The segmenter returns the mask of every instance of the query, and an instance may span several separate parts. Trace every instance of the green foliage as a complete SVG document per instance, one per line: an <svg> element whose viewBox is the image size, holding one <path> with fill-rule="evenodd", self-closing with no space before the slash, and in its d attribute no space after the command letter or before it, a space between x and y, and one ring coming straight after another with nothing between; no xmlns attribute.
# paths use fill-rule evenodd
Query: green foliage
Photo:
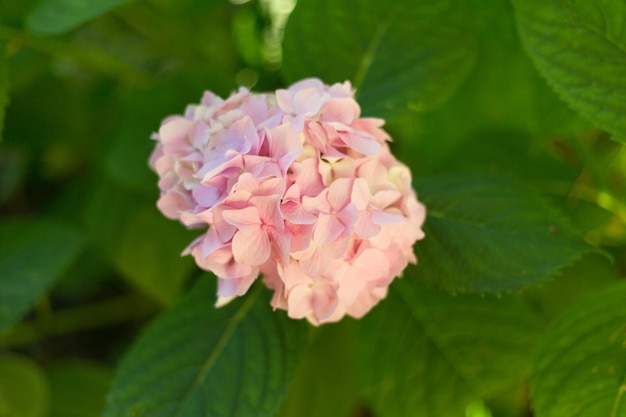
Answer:
<svg viewBox="0 0 626 417"><path fill-rule="evenodd" d="M25 417L46 417L48 412L49 392L48 382L45 375L36 362L26 357L14 355L4 355L0 357L0 415L10 417L16 416Z"/></svg>
<svg viewBox="0 0 626 417"><path fill-rule="evenodd" d="M48 370L48 377L51 395L49 417L92 417L101 415L112 376L112 371L106 367L99 364L85 361L67 361L56 364Z"/></svg>
<svg viewBox="0 0 626 417"><path fill-rule="evenodd" d="M92 192L92 197L85 214L85 222L96 242L107 254L112 263L129 283L160 304L171 305L181 294L181 290L193 267L191 258L181 258L180 254L197 233L190 232L160 215L155 206L154 202L138 196L131 191L115 183L107 183ZM146 239L147 236L161 236L154 239Z"/></svg>
<svg viewBox="0 0 626 417"><path fill-rule="evenodd" d="M360 336L358 340L361 347L357 352L359 378L363 391L377 414L392 417L442 415L461 415L474 396L468 385L427 335L421 323L417 320L399 295L392 291L384 302L359 323ZM430 380L440 381L437 385L423 382Z"/></svg>
<svg viewBox="0 0 626 417"><path fill-rule="evenodd" d="M260 416L391 417L419 416L512 417L622 417L624 411L624 346L626 254L626 94L624 79L626 65L626 8L619 0L467 0L463 1L287 0L145 0L0 0L0 347L0 417ZM394 154L411 168L417 196L427 207L425 238L414 247L419 264L408 268L377 307L360 320L348 319L316 329L272 310L260 283L242 298L216 310L214 277L203 274L190 258L179 255L204 229L189 230L159 214L157 178L147 164L155 142L149 139L167 115L184 113L186 104L198 102L204 89L226 97L240 83L259 91L280 89L307 76L329 82L351 81L365 116L384 118Z"/></svg>
<svg viewBox="0 0 626 417"><path fill-rule="evenodd" d="M83 240L78 232L67 225L55 222L36 220L12 220L0 223L0 286L0 332L3 332L30 310L38 299L73 261L81 248Z"/></svg>
<svg viewBox="0 0 626 417"><path fill-rule="evenodd" d="M55 35L67 32L94 18L99 16L120 5L128 2L128 0L40 0L39 4L29 15L27 21L29 29L33 32L40 35Z"/></svg>
<svg viewBox="0 0 626 417"><path fill-rule="evenodd" d="M486 291L515 290L548 278L581 254L589 249L580 238L575 235L557 212L538 196L505 177L492 175L465 175L459 176L424 178L418 179L415 183L422 200L428 208L428 217L425 229L426 239L416 245L416 253L420 262L419 276L424 280L453 290Z"/></svg>
<svg viewBox="0 0 626 417"><path fill-rule="evenodd" d="M322 78L325 82L340 82L351 80L358 91L358 99L365 115L385 118L402 116L413 111L426 111L437 107L451 95L462 81L472 65L476 48L474 29L464 7L453 1L440 1L436 3L426 1L402 0L383 2L371 2L365 8L356 0L329 0L325 1L301 0L286 27L283 70L289 82L313 76ZM299 53L303 44L307 45L306 54Z"/></svg>
<svg viewBox="0 0 626 417"><path fill-rule="evenodd" d="M339 324L323 327L315 337L315 341L309 346L288 390L287 394L276 417L315 417L319 416L330 417L346 417L356 408L359 401L359 393L358 382L355 374L353 357L355 352L353 329L352 322L345 321Z"/></svg>
<svg viewBox="0 0 626 417"><path fill-rule="evenodd" d="M575 109L595 124L612 133L621 141L626 135L626 123L624 116L626 109L626 87L623 82L624 69L626 65L626 10L622 1L616 0L606 0L591 2L580 0L563 1L559 0L515 0L520 33L527 49L539 69L558 93Z"/></svg>
<svg viewBox="0 0 626 417"><path fill-rule="evenodd" d="M108 417L137 416L218 416L229 415L252 416L274 416L293 374L299 357L306 344L307 327L305 323L289 320L285 315L272 312L258 287L244 299L218 310L211 303L214 296L214 283L205 276L177 306L151 324L125 356L112 387L104 415Z"/></svg>
<svg viewBox="0 0 626 417"><path fill-rule="evenodd" d="M623 282L593 293L561 313L552 325L538 350L531 386L534 408L538 417L545 417L570 415L584 417L608 416L615 417L626 415L625 379L626 371L626 362L624 351L626 344L626 335L624 325L626 321L626 287Z"/></svg>
<svg viewBox="0 0 626 417"><path fill-rule="evenodd" d="M8 103L9 97L8 91L9 87L8 72L8 61L6 57L6 43L0 40L0 143L2 143L2 135L4 127L5 109Z"/></svg>
<svg viewBox="0 0 626 417"><path fill-rule="evenodd" d="M473 400L493 394L517 383L529 375L533 348L541 334L542 318L513 296L497 297L493 296L483 297L468 294L453 296L444 292L423 286L408 277L395 284L387 300L359 323L360 347L358 354L365 392L371 397L372 405L381 415L398 416L460 415ZM439 381L436 386L423 382L433 379Z"/></svg>

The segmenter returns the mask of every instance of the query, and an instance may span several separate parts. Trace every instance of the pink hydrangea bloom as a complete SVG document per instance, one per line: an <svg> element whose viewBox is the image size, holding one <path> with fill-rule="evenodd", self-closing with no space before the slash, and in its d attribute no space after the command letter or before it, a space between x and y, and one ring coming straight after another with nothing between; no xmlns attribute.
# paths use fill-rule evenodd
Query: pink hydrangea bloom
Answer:
<svg viewBox="0 0 626 417"><path fill-rule="evenodd" d="M169 218L178 220L188 227L208 229L183 252L192 255L200 267L218 276L218 306L244 294L260 275L267 286L274 291L272 307L283 309L293 318L306 318L315 325L339 320L345 315L361 317L386 296L389 284L410 262L417 263L412 247L423 236L425 209L412 190L410 170L394 158L387 144L390 138L381 128L383 120L360 117L360 110L349 82L328 86L316 79L307 79L274 93L254 94L243 88L224 100L207 91L198 105L189 105L184 115L167 117L153 138L158 142L149 163L160 177L158 208Z"/></svg>

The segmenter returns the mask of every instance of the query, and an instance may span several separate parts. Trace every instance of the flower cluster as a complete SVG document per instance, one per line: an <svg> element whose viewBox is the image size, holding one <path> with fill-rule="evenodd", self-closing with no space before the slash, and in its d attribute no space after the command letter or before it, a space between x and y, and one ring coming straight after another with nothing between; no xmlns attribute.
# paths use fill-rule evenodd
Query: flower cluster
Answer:
<svg viewBox="0 0 626 417"><path fill-rule="evenodd" d="M306 318L313 324L336 321L346 315L361 317L386 295L389 283L411 262L417 262L411 246L421 237L425 211L412 189L410 170L394 158L386 144L390 137L381 129L382 119L360 118L360 107L354 99L350 83L327 85L316 79L307 79L274 93L254 94L243 88L225 100L209 92L205 93L199 105L190 105L183 116L167 117L153 138L158 141L149 163L158 174L161 196L157 205L164 215L192 228L209 228L184 251L192 255L200 267L218 276L218 306L246 292L261 273L267 287L274 290L272 307L286 310L291 318Z"/></svg>

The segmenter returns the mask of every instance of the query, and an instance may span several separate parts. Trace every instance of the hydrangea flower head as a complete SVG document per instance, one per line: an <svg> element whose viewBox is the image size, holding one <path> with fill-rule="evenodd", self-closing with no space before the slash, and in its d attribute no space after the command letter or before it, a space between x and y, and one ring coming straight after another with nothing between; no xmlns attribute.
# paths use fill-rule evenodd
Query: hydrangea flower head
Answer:
<svg viewBox="0 0 626 417"><path fill-rule="evenodd" d="M185 114L166 118L153 138L157 143L149 163L158 174L161 193L157 206L167 218L178 220L187 227L207 230L183 252L193 256L200 267L218 276L218 306L244 294L259 276L273 292L272 307L286 310L291 318L306 318L315 325L340 320L345 314L359 318L386 296L389 284L410 262L417 263L411 246L422 237L425 209L411 189L411 172L391 154L387 143L390 139L380 119L362 118L350 82L327 86L317 79L307 79L274 93L254 94L243 88L225 100L209 92L205 93L200 104L187 106Z"/></svg>

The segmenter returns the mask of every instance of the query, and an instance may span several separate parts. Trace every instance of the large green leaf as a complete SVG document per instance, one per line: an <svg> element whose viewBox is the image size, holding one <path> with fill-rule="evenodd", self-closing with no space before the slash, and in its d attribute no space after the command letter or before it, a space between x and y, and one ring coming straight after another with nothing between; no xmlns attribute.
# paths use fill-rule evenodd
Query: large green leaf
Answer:
<svg viewBox="0 0 626 417"><path fill-rule="evenodd" d="M373 405L381 416L460 416L471 401L514 386L530 374L532 351L542 330L542 318L512 295L483 297L473 294L451 295L443 291L423 286L411 278L405 278L395 283L387 299L359 324L361 340L359 347L360 369Z"/></svg>
<svg viewBox="0 0 626 417"><path fill-rule="evenodd" d="M277 409L295 370L300 352L306 348L307 323L288 319L283 312L273 312L266 299L260 295L259 285L244 297L221 309L214 308L214 286L210 278L200 280L188 295L176 306L152 323L126 355L122 362L110 393L104 415L108 417L142 416L149 417L165 417L252 416L256 417L273 416Z"/></svg>
<svg viewBox="0 0 626 417"><path fill-rule="evenodd" d="M424 331L422 324L414 317L408 307L395 291L391 291L386 300L358 323L359 339L357 354L359 377L365 397L379 416L390 417L462 416L467 406L476 396L461 375L454 368Z"/></svg>
<svg viewBox="0 0 626 417"><path fill-rule="evenodd" d="M57 363L48 370L48 377L50 385L51 396L49 417L91 417L100 416L105 403L105 397L109 387L112 376L112 370L100 364L84 361L69 361Z"/></svg>
<svg viewBox="0 0 626 417"><path fill-rule="evenodd" d="M532 393L534 409L537 417L596 417L600 416L617 417L626 415L626 334L624 330L626 322L626 285L619 283L605 288L588 296L564 311L554 323L538 351L532 381Z"/></svg>
<svg viewBox="0 0 626 417"><path fill-rule="evenodd" d="M353 342L352 320L346 319L339 323L322 327L314 341L307 351L276 417L348 417L356 409L359 398L359 390L352 360L356 347Z"/></svg>
<svg viewBox="0 0 626 417"><path fill-rule="evenodd" d="M600 0L596 1L574 0L515 0L519 30L526 47L538 68L564 100L592 122L622 139L626 138L626 85L623 80L626 69L626 8L622 0Z"/></svg>
<svg viewBox="0 0 626 417"><path fill-rule="evenodd" d="M502 176L470 174L464 175L421 178L414 183L420 197L427 208L427 218L424 230L427 237L416 245L416 253L419 260L418 274L421 279L453 290L466 291L489 291L514 290L547 279L590 248L568 226L559 213L536 194L515 181Z"/></svg>
<svg viewBox="0 0 626 417"><path fill-rule="evenodd" d="M510 295L503 296L467 294L451 295L445 292L424 286L411 279L398 280L396 288L414 317L419 320L428 335L454 367L478 394L483 395L496 392L500 389L514 384L530 373L532 357L530 353L541 335L543 326L543 318L514 296Z"/></svg>
<svg viewBox="0 0 626 417"><path fill-rule="evenodd" d="M83 240L80 234L75 230L66 225L50 221L12 220L0 223L0 282L0 334L9 327L31 308L36 301L74 260L82 246Z"/></svg>
<svg viewBox="0 0 626 417"><path fill-rule="evenodd" d="M63 33L69 31L94 18L99 16L120 5L128 2L130 0L41 0L37 6L30 14L27 19L28 28L34 33L42 35L54 35Z"/></svg>
<svg viewBox="0 0 626 417"><path fill-rule="evenodd" d="M476 49L474 28L465 8L457 2L447 0L435 2L420 0L369 1L345 0L303 0L298 2L285 30L283 71L289 81L312 76L319 77L328 82L341 82L351 80L358 91L360 103L365 115L381 117L398 116L414 110L425 111L436 107L448 98L462 81L472 65Z"/></svg>
<svg viewBox="0 0 626 417"><path fill-rule="evenodd" d="M14 355L7 355L0 357L0 416L7 417L43 417L47 416L49 397L49 389L45 374L36 363L26 357Z"/></svg>

